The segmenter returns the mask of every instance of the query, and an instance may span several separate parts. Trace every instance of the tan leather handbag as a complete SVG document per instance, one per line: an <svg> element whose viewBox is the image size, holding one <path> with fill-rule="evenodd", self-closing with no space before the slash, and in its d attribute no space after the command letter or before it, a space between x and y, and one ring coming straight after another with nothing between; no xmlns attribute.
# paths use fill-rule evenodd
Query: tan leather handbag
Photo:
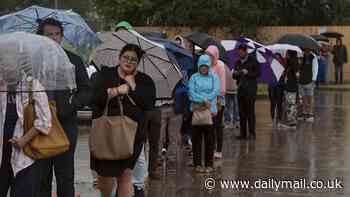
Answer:
<svg viewBox="0 0 350 197"><path fill-rule="evenodd" d="M117 97L120 109L120 116L107 116L109 100L108 100L102 116L92 121L92 128L90 134L89 142L90 150L93 156L98 159L103 160L120 160L127 159L132 157L134 152L134 143L137 130L138 126L138 123L130 118L124 115L124 111L122 103L120 97ZM127 95L126 97L134 104L133 100Z"/></svg>
<svg viewBox="0 0 350 197"><path fill-rule="evenodd" d="M31 158L35 160L44 159L59 155L69 150L70 144L69 140L57 117L56 112L56 103L52 100L49 104L50 109L52 118L51 127L48 136L40 133L31 140L29 144L24 147L24 153ZM30 102L24 109L24 132L28 131L34 126L34 122L36 118L35 107L35 103L32 98L32 94L30 92Z"/></svg>
<svg viewBox="0 0 350 197"><path fill-rule="evenodd" d="M211 113L210 109L209 109L203 104L196 103L192 103L193 114L192 117L192 125L195 126L212 125L213 125L213 122Z"/></svg>

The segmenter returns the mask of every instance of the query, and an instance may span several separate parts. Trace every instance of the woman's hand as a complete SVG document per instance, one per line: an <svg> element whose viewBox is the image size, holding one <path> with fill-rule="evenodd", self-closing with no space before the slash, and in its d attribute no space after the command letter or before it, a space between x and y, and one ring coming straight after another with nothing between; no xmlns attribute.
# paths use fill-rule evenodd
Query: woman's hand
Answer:
<svg viewBox="0 0 350 197"><path fill-rule="evenodd" d="M29 131L26 132L24 136L20 137L15 137L9 140L14 146L20 149L23 149L35 136L39 134L39 132L36 128L32 127Z"/></svg>
<svg viewBox="0 0 350 197"><path fill-rule="evenodd" d="M247 69L243 69L240 71L244 74L242 75L247 75L248 74L248 70Z"/></svg>
<svg viewBox="0 0 350 197"><path fill-rule="evenodd" d="M125 78L125 79L130 87L132 87L130 88L134 91L136 87L135 76L133 75L127 75Z"/></svg>
<svg viewBox="0 0 350 197"><path fill-rule="evenodd" d="M124 85L121 85L117 87L118 91L119 94L122 95L128 94L130 90L129 86L126 84L122 84Z"/></svg>
<svg viewBox="0 0 350 197"><path fill-rule="evenodd" d="M107 90L109 98L111 98L115 97L119 95L118 87L113 87L115 88L108 88L108 90Z"/></svg>
<svg viewBox="0 0 350 197"><path fill-rule="evenodd" d="M204 105L207 109L211 109L211 103L209 101L205 101L204 104Z"/></svg>
<svg viewBox="0 0 350 197"><path fill-rule="evenodd" d="M21 136L23 137L15 137L9 140L9 142L10 142L16 147L19 149L23 149L27 144L28 142L25 137Z"/></svg>

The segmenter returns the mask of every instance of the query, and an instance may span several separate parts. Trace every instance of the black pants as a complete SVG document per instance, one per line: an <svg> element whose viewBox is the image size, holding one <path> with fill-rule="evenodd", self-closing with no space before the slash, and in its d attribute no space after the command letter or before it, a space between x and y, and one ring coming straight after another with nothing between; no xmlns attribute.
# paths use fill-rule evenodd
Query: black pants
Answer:
<svg viewBox="0 0 350 197"><path fill-rule="evenodd" d="M336 65L335 68L335 76L336 84L342 84L343 82L343 65Z"/></svg>
<svg viewBox="0 0 350 197"><path fill-rule="evenodd" d="M40 162L41 174L40 194L37 195L37 197L51 197L53 173L54 170L57 183L57 197L75 197L74 180L74 172L75 174L74 165L74 159L75 151L77 140L77 123L75 119L74 120L70 120L62 123L63 128L65 131L70 142L70 149L66 152L62 154L49 159L37 161Z"/></svg>
<svg viewBox="0 0 350 197"><path fill-rule="evenodd" d="M239 110L240 118L240 132L241 136L247 136L247 124L248 126L250 135L255 135L256 120L255 111L255 104L256 96L250 95L238 95Z"/></svg>
<svg viewBox="0 0 350 197"><path fill-rule="evenodd" d="M157 168L157 161L159 154L159 143L160 139L161 119L161 111L159 110L155 110L151 111L147 111L145 117L145 127L149 144L149 170L148 168L149 173L150 173L154 172Z"/></svg>
<svg viewBox="0 0 350 197"><path fill-rule="evenodd" d="M39 182L38 175L39 174L38 167L37 163L35 161L35 163L28 167L22 170L15 176L14 175L12 170L11 163L2 164L2 165L0 169L0 197L6 197L9 190L11 187L10 193L10 197L36 197L37 190L39 186ZM11 155L8 156L11 157Z"/></svg>
<svg viewBox="0 0 350 197"><path fill-rule="evenodd" d="M202 166L202 144L203 138L204 136L205 154L205 166L208 167L213 167L213 163L214 143L214 133L213 126L209 125L205 126L193 126L192 129L192 142L193 158L194 166Z"/></svg>
<svg viewBox="0 0 350 197"><path fill-rule="evenodd" d="M277 115L276 119L280 121L281 119L282 121L282 112L283 114L282 108L283 94L283 90L281 86L273 86L275 87L269 86L268 90L270 102L270 112L272 120L274 120L275 116L276 115ZM274 113L277 112L277 114Z"/></svg>
<svg viewBox="0 0 350 197"><path fill-rule="evenodd" d="M214 123L215 137L216 152L222 152L223 140L223 124L222 124L224 112L224 106L222 106L219 110L217 114L214 119Z"/></svg>

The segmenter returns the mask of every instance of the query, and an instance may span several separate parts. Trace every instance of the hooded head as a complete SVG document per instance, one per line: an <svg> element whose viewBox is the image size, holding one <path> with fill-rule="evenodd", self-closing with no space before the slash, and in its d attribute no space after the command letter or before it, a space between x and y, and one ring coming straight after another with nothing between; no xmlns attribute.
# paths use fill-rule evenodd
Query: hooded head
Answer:
<svg viewBox="0 0 350 197"><path fill-rule="evenodd" d="M212 65L211 58L209 55L201 55L199 58L198 62L197 64L199 73L203 75L208 75L210 69Z"/></svg>
<svg viewBox="0 0 350 197"><path fill-rule="evenodd" d="M248 53L248 46L244 43L240 43L238 47L238 50L240 58L242 59L246 58L246 57Z"/></svg>
<svg viewBox="0 0 350 197"><path fill-rule="evenodd" d="M211 55L209 56L213 59L212 60L213 65L217 65L219 58L219 51L218 47L214 45L210 45L206 50L205 53L209 55Z"/></svg>

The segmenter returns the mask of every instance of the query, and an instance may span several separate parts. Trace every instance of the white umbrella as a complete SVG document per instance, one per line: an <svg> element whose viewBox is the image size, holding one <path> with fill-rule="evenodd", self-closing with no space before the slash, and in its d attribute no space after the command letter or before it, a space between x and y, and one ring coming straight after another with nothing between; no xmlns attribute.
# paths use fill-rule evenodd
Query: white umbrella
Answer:
<svg viewBox="0 0 350 197"><path fill-rule="evenodd" d="M239 42L235 40L222 40L221 43L225 49L227 51L234 50L236 48L236 44Z"/></svg>
<svg viewBox="0 0 350 197"><path fill-rule="evenodd" d="M303 57L303 52L298 46L287 44L275 44L271 45L265 46L269 49L274 53L279 53L284 57L286 57L287 51L289 50L297 52L297 56L299 57Z"/></svg>
<svg viewBox="0 0 350 197"><path fill-rule="evenodd" d="M176 63L172 61L169 57L166 49L164 45L154 42L146 38L133 30L128 30L121 28L116 32L112 33L112 32L100 34L100 38L104 43L96 49L96 56L93 61L99 66L103 65L108 66L113 66L118 65L119 58L119 54L121 50L125 45L129 43L138 45L145 53L142 58L138 67L138 70L147 74L153 79L156 85L156 94L158 99L168 99L172 98L173 89L182 77L182 75Z"/></svg>

